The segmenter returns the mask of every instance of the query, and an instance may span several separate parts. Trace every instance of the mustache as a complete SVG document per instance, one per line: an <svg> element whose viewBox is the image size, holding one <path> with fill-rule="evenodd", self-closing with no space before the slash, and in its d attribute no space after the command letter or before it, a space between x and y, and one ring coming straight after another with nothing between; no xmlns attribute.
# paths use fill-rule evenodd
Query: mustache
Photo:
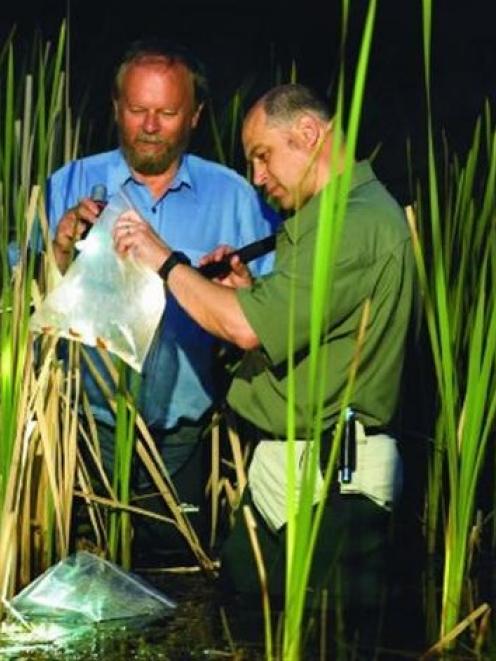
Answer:
<svg viewBox="0 0 496 661"><path fill-rule="evenodd" d="M157 144L168 145L168 141L158 136L149 135L143 134L138 134L136 138L135 137L135 142L141 142L151 144Z"/></svg>

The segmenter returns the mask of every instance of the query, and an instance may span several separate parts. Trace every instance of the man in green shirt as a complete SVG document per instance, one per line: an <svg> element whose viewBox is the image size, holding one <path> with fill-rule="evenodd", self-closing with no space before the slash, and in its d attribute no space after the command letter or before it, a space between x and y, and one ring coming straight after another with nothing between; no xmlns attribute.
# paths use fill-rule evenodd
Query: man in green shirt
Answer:
<svg viewBox="0 0 496 661"><path fill-rule="evenodd" d="M277 238L275 267L271 274L253 281L246 266L235 256L230 258L231 273L221 281L210 282L188 266L185 259L162 242L139 216L132 212L124 214L115 226L115 244L119 254L131 253L162 274L168 288L187 312L204 328L246 351L227 396L230 407L253 427L259 439L250 467L246 502L253 502L271 591L283 592L287 487L286 483L288 378L289 364L294 365L296 457L302 459L314 435L311 427L313 404L308 401L310 326L314 258L322 192L344 169L345 145L332 152L335 136L327 106L304 86L293 84L276 87L263 96L250 110L243 125L243 143L247 159L252 165L254 182L285 209L297 212L283 224ZM329 439L335 426L357 347L357 339L366 301L370 306L350 406L349 429L356 440L356 457L352 458L351 475L334 483L326 503L310 579L311 588L334 587L336 567L345 586L344 597L356 598L373 607L377 602L391 509L401 487L401 460L391 432L399 396L405 341L412 307L414 269L409 234L402 210L376 178L368 162L354 163L351 186L320 337L321 359L326 361L321 427ZM222 558L224 571L239 590L257 591L257 574L242 515L226 542ZM224 260L232 248L221 246L203 262ZM313 496L316 503L321 498L322 479L318 475Z"/></svg>

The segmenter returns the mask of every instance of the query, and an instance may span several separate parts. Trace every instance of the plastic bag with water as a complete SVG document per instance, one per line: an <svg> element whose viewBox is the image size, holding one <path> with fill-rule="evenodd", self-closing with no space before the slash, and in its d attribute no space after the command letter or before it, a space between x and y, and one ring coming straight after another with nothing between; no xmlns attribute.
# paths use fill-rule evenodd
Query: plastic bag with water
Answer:
<svg viewBox="0 0 496 661"><path fill-rule="evenodd" d="M49 569L24 589L10 601L11 606L27 620L43 618L80 622L82 617L91 622L146 616L161 617L170 613L175 609L175 603L153 587L134 575L125 571L116 565L100 557L85 551L79 551Z"/></svg>
<svg viewBox="0 0 496 661"><path fill-rule="evenodd" d="M85 239L77 243L80 253L54 288L31 317L30 329L35 332L52 334L107 349L121 358L137 371L141 371L143 363L164 310L165 298L163 283L160 277L149 268L139 263L130 256L119 257L113 247L112 228L119 215L130 208L130 204L123 195L117 194L112 197Z"/></svg>
<svg viewBox="0 0 496 661"><path fill-rule="evenodd" d="M20 651L53 644L64 645L70 640L82 640L94 631L93 627L107 625L111 633L116 625L142 630L143 626L172 615L176 607L176 603L158 590L138 577L125 571L113 563L86 551L79 551L51 567L6 604L8 617L0 629L0 658L16 658Z"/></svg>

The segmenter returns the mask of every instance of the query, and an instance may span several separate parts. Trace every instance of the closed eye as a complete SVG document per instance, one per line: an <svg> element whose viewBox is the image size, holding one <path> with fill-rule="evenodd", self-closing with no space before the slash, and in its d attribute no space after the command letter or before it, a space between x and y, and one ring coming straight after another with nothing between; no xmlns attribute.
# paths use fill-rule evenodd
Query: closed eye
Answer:
<svg viewBox="0 0 496 661"><path fill-rule="evenodd" d="M264 164L267 162L269 154L267 150L263 151L254 153L253 158L253 162L257 161L260 163Z"/></svg>

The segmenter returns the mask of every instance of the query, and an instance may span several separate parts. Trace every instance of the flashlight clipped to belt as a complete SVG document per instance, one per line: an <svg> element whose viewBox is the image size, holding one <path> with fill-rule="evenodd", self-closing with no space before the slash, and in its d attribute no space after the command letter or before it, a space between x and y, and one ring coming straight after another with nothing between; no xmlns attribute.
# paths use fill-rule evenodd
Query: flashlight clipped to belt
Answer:
<svg viewBox="0 0 496 661"><path fill-rule="evenodd" d="M343 484L349 484L352 480L352 474L356 467L356 416L352 409L348 407L346 410L340 447L339 472L339 481Z"/></svg>

